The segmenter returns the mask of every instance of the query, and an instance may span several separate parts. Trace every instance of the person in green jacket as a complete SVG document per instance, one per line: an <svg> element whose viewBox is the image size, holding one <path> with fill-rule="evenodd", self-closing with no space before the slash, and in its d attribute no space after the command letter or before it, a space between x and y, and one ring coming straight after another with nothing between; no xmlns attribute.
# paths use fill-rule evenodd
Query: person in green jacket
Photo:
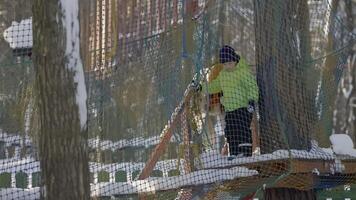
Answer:
<svg viewBox="0 0 356 200"><path fill-rule="evenodd" d="M222 96L220 101L224 108L225 112L225 136L229 145L229 152L230 154L229 159L233 159L237 156L252 156L252 136L250 127L256 102L258 101L259 91L257 84L256 79L251 72L249 66L243 58L242 60L232 47L225 45L219 50L219 60L224 66L217 77L202 87L203 92L211 94L222 92Z"/></svg>

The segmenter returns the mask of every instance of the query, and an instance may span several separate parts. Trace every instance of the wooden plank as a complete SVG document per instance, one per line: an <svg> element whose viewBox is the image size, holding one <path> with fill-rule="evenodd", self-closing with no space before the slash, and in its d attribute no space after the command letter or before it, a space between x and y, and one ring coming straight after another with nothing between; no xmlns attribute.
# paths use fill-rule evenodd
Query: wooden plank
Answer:
<svg viewBox="0 0 356 200"><path fill-rule="evenodd" d="M253 152L260 148L260 144L259 131L257 115L256 111L253 115L253 118L251 124L252 140L252 150Z"/></svg>
<svg viewBox="0 0 356 200"><path fill-rule="evenodd" d="M319 173L331 173L331 166L335 162L332 160L320 160L312 159L314 160L300 159L278 159L280 160L275 160L259 162L243 164L240 166L244 166L248 168L258 170L262 174L267 176L274 174L279 174L288 171L291 173L311 173L313 170L317 169ZM347 169L349 169L347 173L356 173L356 163L351 163L344 167Z"/></svg>
<svg viewBox="0 0 356 200"><path fill-rule="evenodd" d="M331 173L331 172L330 168L333 163L333 161L331 160L326 160L328 161L322 160L294 160L294 158L291 162L291 172L294 173L310 173L316 169L317 169L319 173Z"/></svg>
<svg viewBox="0 0 356 200"><path fill-rule="evenodd" d="M184 111L181 116L182 124L183 139L184 149L184 160L185 160L184 164L185 172L188 173L192 172L191 161L190 163L191 158L190 143L191 139L190 141L189 127L187 117L188 112L188 108L186 107L185 106Z"/></svg>
<svg viewBox="0 0 356 200"><path fill-rule="evenodd" d="M290 166L290 160L288 159L278 159L280 160L262 161L263 162L248 163L240 165L241 166L247 167L249 169L253 169L258 171L260 176L270 177L271 176L277 176L287 172L289 170Z"/></svg>
<svg viewBox="0 0 356 200"><path fill-rule="evenodd" d="M313 189L314 186L316 182L316 176L310 172L311 173L301 174L303 173L290 174L287 176L279 180L273 187L274 188L292 188L300 190L308 190Z"/></svg>
<svg viewBox="0 0 356 200"><path fill-rule="evenodd" d="M356 160L342 160L341 162L344 166L345 168L343 172L344 173L352 173L356 174Z"/></svg>

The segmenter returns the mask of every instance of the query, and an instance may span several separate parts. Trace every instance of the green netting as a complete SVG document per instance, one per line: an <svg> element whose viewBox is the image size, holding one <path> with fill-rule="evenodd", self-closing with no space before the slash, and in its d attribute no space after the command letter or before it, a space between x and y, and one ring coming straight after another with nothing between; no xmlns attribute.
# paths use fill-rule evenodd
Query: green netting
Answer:
<svg viewBox="0 0 356 200"><path fill-rule="evenodd" d="M50 23L42 31L40 25L49 22L35 14L42 8L39 0L2 0L0 7L0 199L38 199L56 190L55 198L73 198L82 191L66 187L77 182L88 187L83 198L114 199L241 199L249 197L259 199L300 199L353 198L356 178L355 119L356 98L354 85L356 79L355 30L356 3L351 0L134 0L91 0L79 4L81 56L84 68L87 99L87 128L78 135L70 134L69 124L78 122L78 106L64 104L76 98L69 93L75 86L61 92L59 87L74 82L53 66L42 67L35 65L44 60L58 60L64 51L63 30L59 35ZM48 49L38 46L47 30L52 31L45 41L57 45ZM40 86L43 69L56 81ZM42 128L49 122L55 123L59 133ZM49 10L60 4L53 0L42 4ZM68 152L67 156L57 152L59 143ZM54 22L60 24L54 13L47 13ZM44 104L53 109L43 112ZM66 165L71 162L79 165Z"/></svg>

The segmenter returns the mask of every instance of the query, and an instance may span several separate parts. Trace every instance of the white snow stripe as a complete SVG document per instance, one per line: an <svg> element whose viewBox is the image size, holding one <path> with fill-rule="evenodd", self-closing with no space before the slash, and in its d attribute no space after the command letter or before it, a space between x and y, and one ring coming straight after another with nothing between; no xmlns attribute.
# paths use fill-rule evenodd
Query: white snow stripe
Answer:
<svg viewBox="0 0 356 200"><path fill-rule="evenodd" d="M87 96L84 74L83 66L80 55L80 37L79 39L80 29L78 16L79 14L79 9L78 0L60 0L60 6L62 9L63 16L62 19L63 26L65 27L66 33L66 49L65 54L68 59L67 65L66 67L71 70L75 73L74 77L74 81L77 85L76 90L76 102L78 106L79 112L80 124L82 129L86 128L87 120L87 104L86 106Z"/></svg>

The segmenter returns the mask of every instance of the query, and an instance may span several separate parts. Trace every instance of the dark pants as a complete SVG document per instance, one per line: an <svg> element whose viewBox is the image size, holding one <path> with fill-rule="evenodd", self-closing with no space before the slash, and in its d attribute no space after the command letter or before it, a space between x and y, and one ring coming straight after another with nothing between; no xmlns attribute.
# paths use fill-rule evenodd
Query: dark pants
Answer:
<svg viewBox="0 0 356 200"><path fill-rule="evenodd" d="M252 136L250 127L253 115L253 114L247 111L247 108L241 108L230 112L226 112L225 122L226 122L225 132L225 136L229 145L230 155L237 155L242 153L246 156L252 156Z"/></svg>

